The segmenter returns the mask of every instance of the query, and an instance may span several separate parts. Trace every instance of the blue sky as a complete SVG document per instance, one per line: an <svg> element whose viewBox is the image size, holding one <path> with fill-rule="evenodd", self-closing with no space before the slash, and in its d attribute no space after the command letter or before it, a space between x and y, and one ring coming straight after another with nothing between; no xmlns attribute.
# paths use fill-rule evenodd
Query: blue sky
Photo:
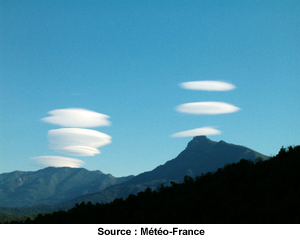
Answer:
<svg viewBox="0 0 300 240"><path fill-rule="evenodd" d="M55 156L56 163L65 157L77 159L80 166L90 170L97 169L115 176L135 175L150 170L177 156L193 137L170 137L177 133L199 128L209 127L218 130L220 134L208 136L214 141L220 140L249 147L266 155L275 155L282 146L300 145L300 103L300 66L299 62L300 50L300 2L296 0L278 1L166 1L75 1L34 1L0 0L1 18L0 149L0 173L17 170L32 171L42 168L37 162L43 160L45 156ZM105 115L109 124L94 123L87 127L81 124L64 126L42 120L52 115L48 112L60 109L64 111L72 109ZM198 102L214 102L227 103L240 110L222 114L192 114L178 111L179 105ZM234 84L234 89L226 91L191 90L183 88L181 83L206 80ZM82 146L67 145L65 131L73 131L73 127L86 129L84 136L95 133L95 141L107 141L99 143L91 142ZM77 157L69 155L77 151Z"/></svg>

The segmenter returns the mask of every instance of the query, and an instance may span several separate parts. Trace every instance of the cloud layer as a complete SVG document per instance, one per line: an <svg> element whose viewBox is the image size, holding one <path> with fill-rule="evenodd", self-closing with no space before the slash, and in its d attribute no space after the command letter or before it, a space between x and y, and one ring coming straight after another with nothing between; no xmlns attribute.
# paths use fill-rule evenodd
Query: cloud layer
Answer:
<svg viewBox="0 0 300 240"><path fill-rule="evenodd" d="M50 142L49 147L54 150L61 153L68 155L75 156L93 156L100 153L100 152L97 148L111 143L111 136L104 133L99 132L95 130L76 128L63 128L59 129L51 130L48 133L48 138Z"/></svg>
<svg viewBox="0 0 300 240"><path fill-rule="evenodd" d="M35 160L35 165L37 165L41 167L45 167L49 166L56 167L67 167L78 168L85 164L83 161L73 158L64 157L58 156L41 156L39 157L34 157L31 159Z"/></svg>
<svg viewBox="0 0 300 240"><path fill-rule="evenodd" d="M205 80L207 81L193 81L180 83L180 87L185 89L194 90L213 91L227 91L232 90L237 87L232 84L226 82L220 81L209 81Z"/></svg>
<svg viewBox="0 0 300 240"><path fill-rule="evenodd" d="M40 119L45 122L58 125L64 127L80 127L87 128L103 126L107 126L111 125L110 121L108 120L109 116L89 110L77 108L70 108L66 109L58 109L50 111L49 114L53 116L51 116Z"/></svg>
<svg viewBox="0 0 300 240"><path fill-rule="evenodd" d="M171 135L171 137L191 137L203 135L214 135L221 134L221 131L211 127L201 127L203 128L198 128L190 130L179 132Z"/></svg>
<svg viewBox="0 0 300 240"><path fill-rule="evenodd" d="M209 115L219 114L232 113L237 111L241 109L231 104L230 104L222 102L192 102L194 103L190 103L182 104L176 107L176 110L179 112L191 114L211 114Z"/></svg>

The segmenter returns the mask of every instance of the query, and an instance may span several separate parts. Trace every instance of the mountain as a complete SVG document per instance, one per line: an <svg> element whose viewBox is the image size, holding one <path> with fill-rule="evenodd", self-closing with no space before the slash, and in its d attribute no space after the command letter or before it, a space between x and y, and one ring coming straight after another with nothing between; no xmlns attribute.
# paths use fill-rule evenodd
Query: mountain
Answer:
<svg viewBox="0 0 300 240"><path fill-rule="evenodd" d="M27 207L37 205L57 205L57 209L66 209L72 207L77 203L86 202L91 201L93 203L99 202L103 203L110 202L117 198L125 198L131 194L136 194L148 187L154 189L158 187L162 184L169 185L171 181L178 182L182 182L186 175L193 177L209 172L213 172L227 164L238 162L240 159L253 160L257 158L266 159L267 157L246 147L232 144L222 141L216 142L211 140L204 136L197 136L190 141L185 149L175 158L157 167L151 171L145 172L135 176L130 176L121 178L117 178L109 174L104 174L100 171L91 171L81 168L56 168L50 167L34 172L27 172L17 171L10 173L4 173L0 175L0 207ZM12 209L0 209L0 213L7 211L12 212ZM37 212L27 209L26 212ZM54 209L50 207L44 209Z"/></svg>
<svg viewBox="0 0 300 240"><path fill-rule="evenodd" d="M52 214L39 215L33 220L27 219L24 223L47 224L161 224L286 224L300 224L300 190L299 186L300 178L300 146L282 148L276 156L264 161L257 161L241 160L237 163L228 164L213 173L209 172L195 178L185 177L183 183L173 183L168 187L161 187L157 191L153 191L149 188L135 195L130 195L125 199L117 199L110 203L104 204L81 203L66 211L58 211ZM19 220L17 221L24 221L24 218Z"/></svg>
<svg viewBox="0 0 300 240"><path fill-rule="evenodd" d="M71 201L72 204L80 202L86 202L91 201L92 203L99 202L108 202L112 201L116 198L124 198L131 194L135 194L145 189L146 187L155 188L162 184L168 184L172 181L177 182L182 182L185 176L195 177L208 172L213 172L227 164L239 162L241 159L252 160L258 159L266 160L268 157L246 147L232 144L222 141L216 142L209 139L205 136L196 136L188 144L185 150L180 153L177 157L161 165L150 171L142 173L123 183L105 189L99 192L79 197Z"/></svg>
<svg viewBox="0 0 300 240"><path fill-rule="evenodd" d="M132 183L134 184L144 182L150 182L154 180L163 180L182 181L185 175L193 177L206 173L210 171L215 171L219 168L224 166L225 164L238 162L240 159L253 160L257 158L267 159L267 157L246 147L227 143L223 141L216 142L209 139L205 136L198 136L193 138L193 140L189 142L185 150L180 153L175 159L171 160L149 172L146 172L138 175L126 183Z"/></svg>
<svg viewBox="0 0 300 240"><path fill-rule="evenodd" d="M132 178L134 176L130 176L121 178L117 178L109 174L105 174L100 171L89 171L83 168L71 168L65 167L59 168L50 167L34 172L15 171L10 173L4 173L0 175L0 207L25 207L35 205L56 204L87 194L100 191L115 184L119 184Z"/></svg>

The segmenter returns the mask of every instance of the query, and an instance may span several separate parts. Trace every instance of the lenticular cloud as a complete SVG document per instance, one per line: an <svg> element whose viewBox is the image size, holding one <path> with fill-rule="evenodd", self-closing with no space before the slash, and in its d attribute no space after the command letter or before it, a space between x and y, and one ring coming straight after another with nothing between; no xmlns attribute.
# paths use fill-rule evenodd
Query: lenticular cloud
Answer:
<svg viewBox="0 0 300 240"><path fill-rule="evenodd" d="M108 120L109 116L89 110L77 108L69 108L67 109L58 109L50 111L49 114L53 116L51 116L40 119L45 122L58 125L64 127L85 127L89 128L91 127L108 126L112 123Z"/></svg>
<svg viewBox="0 0 300 240"><path fill-rule="evenodd" d="M214 135L221 134L221 131L211 127L201 127L203 128L198 128L190 130L179 132L171 135L171 137L191 137L205 135L205 136L210 135Z"/></svg>
<svg viewBox="0 0 300 240"><path fill-rule="evenodd" d="M226 82L220 81L191 81L189 82L184 82L180 84L180 87L185 89L194 90L213 91L227 91L232 90L236 87L234 85Z"/></svg>
<svg viewBox="0 0 300 240"><path fill-rule="evenodd" d="M49 147L54 150L61 153L68 155L77 156L93 156L100 153L100 152L97 148L111 143L111 136L104 133L99 132L95 130L76 128L63 128L59 129L51 130L48 133L48 138L50 142Z"/></svg>
<svg viewBox="0 0 300 240"><path fill-rule="evenodd" d="M78 168L85 164L83 161L73 158L64 157L58 156L42 156L38 157L34 157L31 159L35 160L35 165L37 165L43 167L47 166L58 167L65 167Z"/></svg>
<svg viewBox="0 0 300 240"><path fill-rule="evenodd" d="M191 114L209 114L211 115L215 114L219 114L232 113L237 111L241 109L239 108L230 104L222 102L195 102L191 103L188 103L177 106L176 109L179 112Z"/></svg>

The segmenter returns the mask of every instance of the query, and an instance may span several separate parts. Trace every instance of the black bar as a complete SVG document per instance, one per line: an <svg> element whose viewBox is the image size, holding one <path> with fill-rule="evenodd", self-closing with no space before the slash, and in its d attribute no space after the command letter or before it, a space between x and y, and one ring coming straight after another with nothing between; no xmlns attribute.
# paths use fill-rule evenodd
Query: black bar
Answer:
<svg viewBox="0 0 300 240"><path fill-rule="evenodd" d="M205 227L97 227L97 235L205 235Z"/></svg>

